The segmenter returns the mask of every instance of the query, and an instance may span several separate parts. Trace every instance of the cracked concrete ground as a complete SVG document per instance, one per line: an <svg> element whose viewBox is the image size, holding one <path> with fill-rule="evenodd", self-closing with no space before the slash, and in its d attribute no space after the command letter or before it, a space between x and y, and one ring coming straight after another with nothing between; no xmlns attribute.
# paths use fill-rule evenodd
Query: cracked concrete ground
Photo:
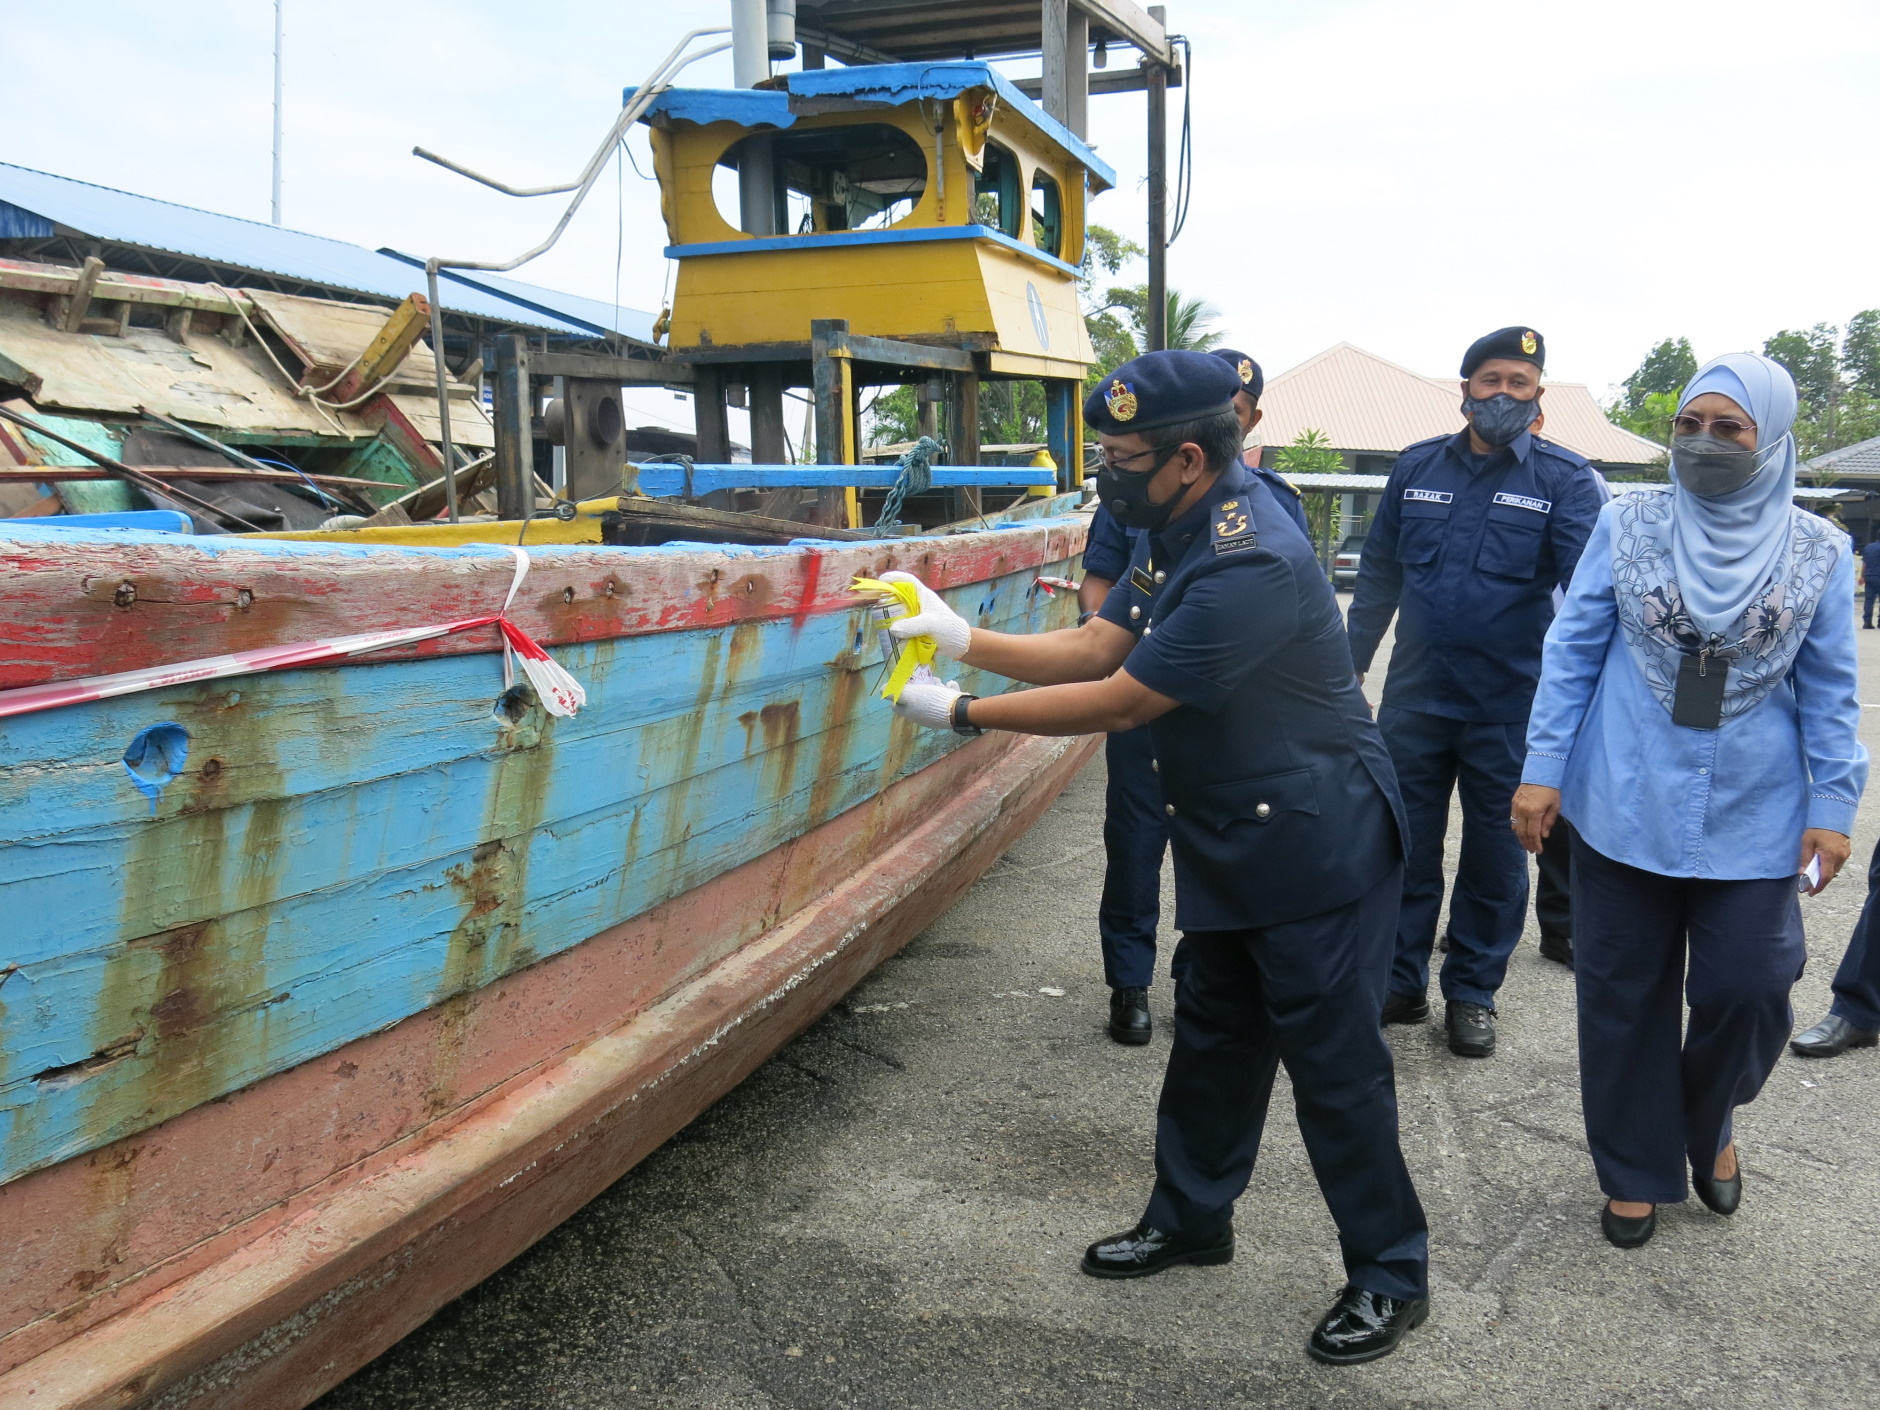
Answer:
<svg viewBox="0 0 1880 1410"><path fill-rule="evenodd" d="M1433 1318L1396 1355L1363 1368L1325 1369L1304 1357L1303 1337L1341 1283L1333 1229L1309 1175L1282 1075L1260 1165L1238 1211L1239 1253L1232 1265L1115 1284L1082 1277L1075 1264L1086 1242L1135 1222L1151 1183L1153 1109L1168 1041L1168 983L1151 991L1158 1030L1149 1048L1121 1049L1102 1034L1106 997L1095 936L1103 781L1099 760L950 913L731 1094L543 1242L321 1400L321 1410L639 1410L1082 1408L1160 1407L1514 1407L1856 1407L1880 1394L1880 1173L1880 1055L1870 1049L1822 1064L1787 1057L1737 1125L1747 1179L1743 1210L1726 1222L1695 1203L1663 1211L1653 1244L1623 1253L1603 1242L1578 1105L1571 975L1537 956L1531 925L1502 992L1501 1051L1487 1062L1449 1056L1435 1026L1393 1030L1406 1152L1432 1223ZM1850 873L1805 907L1811 961L1796 998L1798 1027L1825 1012L1829 980L1861 902L1880 811L1864 807ZM1880 700L1880 634L1862 633L1864 695Z"/></svg>

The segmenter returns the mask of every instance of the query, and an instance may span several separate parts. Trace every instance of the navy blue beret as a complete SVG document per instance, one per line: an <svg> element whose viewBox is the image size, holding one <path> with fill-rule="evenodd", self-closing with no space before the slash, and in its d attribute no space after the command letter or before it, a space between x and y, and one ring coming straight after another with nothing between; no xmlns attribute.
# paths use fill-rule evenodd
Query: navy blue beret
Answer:
<svg viewBox="0 0 1880 1410"><path fill-rule="evenodd" d="M1245 392L1257 402L1263 391L1264 379L1260 364L1245 353L1232 349L1216 347L1210 350L1211 355L1225 362L1234 369L1241 384L1239 390Z"/></svg>
<svg viewBox="0 0 1880 1410"><path fill-rule="evenodd" d="M1545 352L1544 338L1531 328L1511 326L1486 335L1471 344L1462 361L1461 376L1468 379L1483 362L1493 359L1512 359L1529 361L1539 368L1544 368Z"/></svg>
<svg viewBox="0 0 1880 1410"><path fill-rule="evenodd" d="M1085 422L1096 432L1115 435L1134 433L1200 418L1231 408L1232 397L1244 388L1235 368L1209 354L1190 351L1163 351L1145 354L1123 364L1102 379L1083 405Z"/></svg>

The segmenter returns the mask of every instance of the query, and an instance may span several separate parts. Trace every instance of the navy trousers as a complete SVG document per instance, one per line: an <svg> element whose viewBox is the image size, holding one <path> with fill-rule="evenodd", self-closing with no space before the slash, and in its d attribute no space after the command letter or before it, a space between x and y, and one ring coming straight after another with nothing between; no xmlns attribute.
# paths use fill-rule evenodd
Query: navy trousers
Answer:
<svg viewBox="0 0 1880 1410"><path fill-rule="evenodd" d="M1865 1031L1880 1032L1880 943L1876 943L1872 932L1876 921L1876 898L1880 896L1880 845L1876 845L1868 875L1869 892L1845 953L1833 981L1834 997L1830 1011Z"/></svg>
<svg viewBox="0 0 1880 1410"><path fill-rule="evenodd" d="M1297 1118L1314 1174L1336 1224L1348 1280L1359 1287L1397 1298L1422 1297L1427 1290L1427 1222L1399 1147L1392 1055L1378 1022L1391 955L1401 877L1396 868L1357 902L1303 920L1262 929L1186 933L1183 942L1186 969L1177 988L1175 1036L1158 1108L1155 1187L1143 1220L1151 1226L1187 1237L1208 1238L1227 1228L1257 1158L1277 1065L1283 1061L1292 1080Z"/></svg>
<svg viewBox="0 0 1880 1410"><path fill-rule="evenodd" d="M1574 830L1564 818L1557 818L1537 860L1537 880L1534 890L1534 911L1541 934L1570 940L1573 933L1570 893L1570 872Z"/></svg>
<svg viewBox="0 0 1880 1410"><path fill-rule="evenodd" d="M1711 880L1666 877L1607 858L1578 837L1573 856L1573 897L1582 1099L1588 1139L1601 1189L1612 1199L1662 1204L1687 1199L1687 1167L1707 1172L1732 1137L1732 1111L1757 1096L1792 1033L1790 994L1806 959L1795 879Z"/></svg>
<svg viewBox="0 0 1880 1410"><path fill-rule="evenodd" d="M1106 981L1112 988L1150 986L1155 970L1157 924L1160 917L1159 881L1168 839L1166 817L1158 778L1152 767L1153 749L1148 725L1106 737L1107 789L1103 835L1106 854L1106 868L1098 918Z"/></svg>
<svg viewBox="0 0 1880 1410"><path fill-rule="evenodd" d="M1440 975L1442 997L1492 1006L1524 926L1528 896L1528 862L1508 823L1525 756L1525 724L1469 722L1387 706L1379 710L1379 725L1396 770L1410 826L1409 857L1404 882L1390 992L1424 995L1444 896L1443 859L1451 793L1459 793L1463 815L1463 835L1447 926L1450 942Z"/></svg>
<svg viewBox="0 0 1880 1410"><path fill-rule="evenodd" d="M1876 601L1880 597L1880 582L1868 583L1864 589L1863 612L1863 625L1872 628Z"/></svg>

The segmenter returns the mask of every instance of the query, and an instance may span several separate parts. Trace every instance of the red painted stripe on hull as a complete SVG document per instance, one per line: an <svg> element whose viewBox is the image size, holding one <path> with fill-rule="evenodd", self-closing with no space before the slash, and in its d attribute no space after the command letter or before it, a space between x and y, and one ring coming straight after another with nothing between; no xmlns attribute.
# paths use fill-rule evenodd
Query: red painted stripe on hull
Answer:
<svg viewBox="0 0 1880 1410"><path fill-rule="evenodd" d="M180 539L176 545L23 543L0 540L0 571L8 580L8 605L0 615L0 690L138 669L276 645L490 615L499 610L513 575L513 559L495 544L481 557L384 550L368 554L265 552L220 541L215 552ZM931 539L738 555L696 545L672 550L532 549L535 567L509 615L517 627L545 646L852 609L858 604L848 585L853 579L900 567L945 590L1061 561L1081 551L1086 526L1081 519ZM386 651L374 661L496 650L495 634L472 633Z"/></svg>

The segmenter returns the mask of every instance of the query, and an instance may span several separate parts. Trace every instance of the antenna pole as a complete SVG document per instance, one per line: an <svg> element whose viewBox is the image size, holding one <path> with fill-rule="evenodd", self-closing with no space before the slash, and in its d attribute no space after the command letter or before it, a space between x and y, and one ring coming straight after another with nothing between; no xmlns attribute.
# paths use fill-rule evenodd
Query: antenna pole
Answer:
<svg viewBox="0 0 1880 1410"><path fill-rule="evenodd" d="M282 86L283 64L283 0L274 0L274 49L271 206L272 223L279 226L281 222L282 184Z"/></svg>

